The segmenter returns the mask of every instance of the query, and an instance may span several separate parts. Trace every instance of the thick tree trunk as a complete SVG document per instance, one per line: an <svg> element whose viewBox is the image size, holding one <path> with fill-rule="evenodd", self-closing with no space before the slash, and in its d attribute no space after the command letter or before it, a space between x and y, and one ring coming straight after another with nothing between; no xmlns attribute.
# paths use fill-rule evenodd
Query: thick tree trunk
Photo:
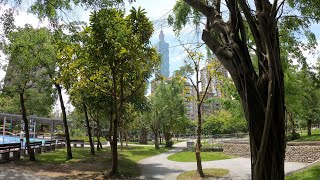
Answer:
<svg viewBox="0 0 320 180"><path fill-rule="evenodd" d="M155 149L160 149L159 144L159 132L158 128L153 128L154 138Z"/></svg>
<svg viewBox="0 0 320 180"><path fill-rule="evenodd" d="M307 120L307 135L310 136L312 135L311 130L312 122L309 118L309 120Z"/></svg>
<svg viewBox="0 0 320 180"><path fill-rule="evenodd" d="M91 154L94 155L95 153L94 149L94 145L91 132L91 128L90 126L87 110L87 108L84 102L83 104L83 110L85 115L85 119L87 128L87 132L89 137L90 146Z"/></svg>
<svg viewBox="0 0 320 180"><path fill-rule="evenodd" d="M249 128L251 155L251 165L252 169L251 174L253 180L270 179L284 179L285 138L284 87L283 72L281 67L279 36L277 26L277 10L279 4L272 5L269 1L254 0L255 8L255 14L253 14L246 1L226 1L227 8L230 14L228 22L223 19L220 13L218 6L209 6L202 1L194 0L184 0L184 1L204 14L207 18L206 29L203 30L202 39L222 63L229 72L234 82L242 101L243 107ZM247 34L248 29L254 39L255 54L258 60L258 75L254 68L249 50ZM246 28L245 21L249 28ZM244 15L246 20L242 19Z"/></svg>
<svg viewBox="0 0 320 180"><path fill-rule="evenodd" d="M142 144L147 144L147 132L146 128L142 128L140 134L140 138L139 143Z"/></svg>
<svg viewBox="0 0 320 180"><path fill-rule="evenodd" d="M70 143L70 139L68 127L67 121L66 112L63 99L62 95L61 88L60 84L54 83L55 86L58 92L62 114L63 121L65 133L67 149L67 159L69 160L73 158L72 155L71 147Z"/></svg>
<svg viewBox="0 0 320 180"><path fill-rule="evenodd" d="M22 118L24 122L24 126L26 139L26 144L29 157L30 162L31 161L35 161L35 157L33 149L31 149L30 142L29 128L29 124L27 118L25 105L24 98L24 91L20 92L20 102Z"/></svg>
<svg viewBox="0 0 320 180"><path fill-rule="evenodd" d="M170 133L164 133L165 143L166 141L165 145L166 143L166 147L169 147L167 146L171 140L172 136L172 134Z"/></svg>

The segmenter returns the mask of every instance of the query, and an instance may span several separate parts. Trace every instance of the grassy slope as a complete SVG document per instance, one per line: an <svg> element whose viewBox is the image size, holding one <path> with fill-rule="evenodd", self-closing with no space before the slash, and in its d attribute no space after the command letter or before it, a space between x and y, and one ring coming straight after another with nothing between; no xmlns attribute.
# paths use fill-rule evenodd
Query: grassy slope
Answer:
<svg viewBox="0 0 320 180"><path fill-rule="evenodd" d="M187 151L181 151L183 152L179 152L168 157L168 159L172 161L185 162L196 162L195 152ZM201 157L202 161L211 161L218 160L234 158L232 156L228 156L226 155L222 152L201 152Z"/></svg>
<svg viewBox="0 0 320 180"><path fill-rule="evenodd" d="M301 172L298 172L286 177L286 180L316 180L320 179L320 163L317 164Z"/></svg>

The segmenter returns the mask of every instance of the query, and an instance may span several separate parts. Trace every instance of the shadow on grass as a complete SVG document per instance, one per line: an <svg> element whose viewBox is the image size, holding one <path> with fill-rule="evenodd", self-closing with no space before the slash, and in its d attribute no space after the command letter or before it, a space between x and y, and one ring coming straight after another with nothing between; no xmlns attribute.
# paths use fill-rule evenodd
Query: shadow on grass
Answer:
<svg viewBox="0 0 320 180"><path fill-rule="evenodd" d="M111 157L111 153L110 148L105 148L100 151L96 151L96 156L91 156L89 148L73 148L72 151L74 159L66 161L66 149L60 149L52 152L40 154L36 155L37 162L31 162L26 158L22 160L14 162L9 164L11 168L23 170L27 172L42 176L47 176L51 177L75 179L99 179L110 178L103 175L110 173L112 162ZM159 154L168 150L162 149L157 151L152 147L129 147L122 150L118 149L119 163L119 168L120 178L132 178L140 176L141 172L137 164L137 161L155 155Z"/></svg>

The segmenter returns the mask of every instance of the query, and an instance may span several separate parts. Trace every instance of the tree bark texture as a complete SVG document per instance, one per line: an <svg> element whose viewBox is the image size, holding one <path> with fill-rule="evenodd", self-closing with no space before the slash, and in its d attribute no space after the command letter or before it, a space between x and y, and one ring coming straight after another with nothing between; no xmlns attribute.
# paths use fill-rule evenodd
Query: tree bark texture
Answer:
<svg viewBox="0 0 320 180"><path fill-rule="evenodd" d="M70 139L68 127L66 114L66 110L65 108L63 99L62 94L61 88L60 84L54 83L55 86L58 92L59 99L60 101L60 105L62 113L62 117L64 126L66 140L67 150L67 159L69 160L73 158L72 155L71 147L70 143Z"/></svg>
<svg viewBox="0 0 320 180"><path fill-rule="evenodd" d="M229 72L234 82L241 99L243 107L249 128L251 155L251 175L253 180L274 179L284 179L285 138L284 86L283 73L281 63L279 38L277 25L278 1L275 1L273 5L267 0L254 0L255 10L255 15L245 0L226 0L226 4L229 11L229 19L226 23L220 14L220 4L208 5L199 0L183 0L188 4L199 11L207 17L207 22L202 34L202 39L217 57ZM254 70L249 50L247 34L249 29L245 28L244 21L246 21L255 43L254 50L258 60L258 73ZM220 1L214 2L219 3Z"/></svg>
<svg viewBox="0 0 320 180"><path fill-rule="evenodd" d="M309 118L309 120L307 120L307 135L310 136L312 135L311 130L312 122Z"/></svg>
<svg viewBox="0 0 320 180"><path fill-rule="evenodd" d="M31 161L35 161L35 155L33 149L31 149L30 142L29 125L28 119L27 118L25 104L24 95L24 91L23 91L19 93L20 95L20 102L22 118L24 122L24 126L26 139L26 144L29 157L30 162Z"/></svg>
<svg viewBox="0 0 320 180"><path fill-rule="evenodd" d="M115 76L116 78L114 71L113 73L113 96L114 112L115 116L113 120L113 128L112 147L112 167L111 172L110 172L112 176L117 176L119 175L118 164L118 154L117 149L118 149L117 145L118 139L118 133L119 133L118 129L118 125L120 121L120 117L118 109L118 102L117 83Z"/></svg>
<svg viewBox="0 0 320 180"><path fill-rule="evenodd" d="M110 145L111 151L112 149L112 144L113 146L112 140L112 136L113 132L112 134L113 130L113 116L114 112L113 114L113 108L111 108L110 112L109 110L110 116L109 120L110 118L109 130L108 137Z"/></svg>
<svg viewBox="0 0 320 180"><path fill-rule="evenodd" d="M142 128L140 134L140 138L139 143L142 144L147 144L147 132L146 128Z"/></svg>
<svg viewBox="0 0 320 180"><path fill-rule="evenodd" d="M119 133L120 145L120 149L123 150L123 132L120 128Z"/></svg>
<svg viewBox="0 0 320 180"><path fill-rule="evenodd" d="M172 133L168 132L165 132L167 133L164 133L164 137L167 145L171 140L172 136Z"/></svg>
<svg viewBox="0 0 320 180"><path fill-rule="evenodd" d="M100 139L101 137L101 131L100 120L98 119L99 117L96 118L97 130L97 150L103 149L102 148L102 144Z"/></svg>
<svg viewBox="0 0 320 180"><path fill-rule="evenodd" d="M87 107L83 102L83 110L85 115L85 119L87 128L87 132L89 137L90 147L90 151L93 156L95 153L94 149L94 145L91 132L91 127L89 121L88 113L87 111Z"/></svg>
<svg viewBox="0 0 320 180"><path fill-rule="evenodd" d="M160 149L159 144L159 129L157 128L153 128L154 137L155 149Z"/></svg>

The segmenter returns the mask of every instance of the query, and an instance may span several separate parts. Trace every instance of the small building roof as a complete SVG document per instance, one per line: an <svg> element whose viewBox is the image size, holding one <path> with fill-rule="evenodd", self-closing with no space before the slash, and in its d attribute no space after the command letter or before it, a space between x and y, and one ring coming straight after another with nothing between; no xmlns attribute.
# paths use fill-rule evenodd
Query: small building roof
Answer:
<svg viewBox="0 0 320 180"><path fill-rule="evenodd" d="M41 117L39 117L31 115L32 116L27 116L27 119L30 120L32 119L35 122L40 123L38 124L52 125L52 124L57 125L63 125L63 121L60 119L53 119ZM2 121L6 116L6 120L7 122L12 120L13 121L21 121L22 119L22 115L12 114L4 113L0 113L0 121ZM71 121L67 121L68 125L72 124L71 123Z"/></svg>

